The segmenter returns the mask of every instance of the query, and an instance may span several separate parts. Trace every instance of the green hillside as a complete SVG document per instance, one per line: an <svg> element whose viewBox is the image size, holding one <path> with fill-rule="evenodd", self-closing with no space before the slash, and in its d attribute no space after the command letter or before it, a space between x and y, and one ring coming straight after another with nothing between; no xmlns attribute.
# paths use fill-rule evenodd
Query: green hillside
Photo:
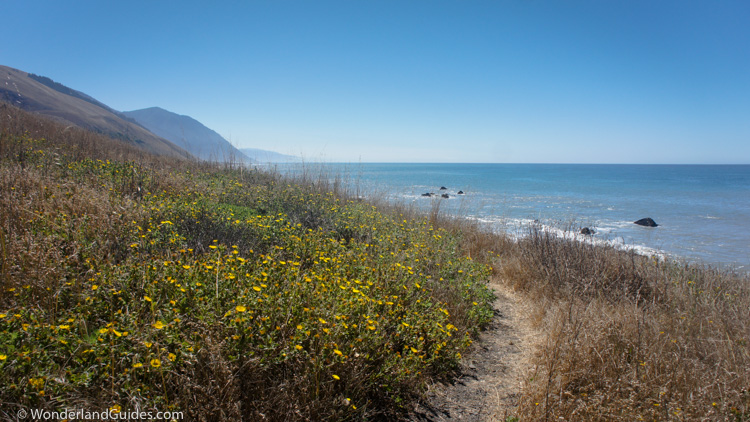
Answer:
<svg viewBox="0 0 750 422"><path fill-rule="evenodd" d="M460 238L411 215L380 211L377 207L302 180L290 181L269 173L154 157L97 135L71 130L61 137L60 126L4 105L0 148L0 216L3 284L0 299L0 402L22 408L181 411L188 420L341 420L403 417L429 377L440 377L453 370L479 328L491 318L491 294L485 286L491 269L459 252ZM29 122L35 122L36 132L25 132Z"/></svg>

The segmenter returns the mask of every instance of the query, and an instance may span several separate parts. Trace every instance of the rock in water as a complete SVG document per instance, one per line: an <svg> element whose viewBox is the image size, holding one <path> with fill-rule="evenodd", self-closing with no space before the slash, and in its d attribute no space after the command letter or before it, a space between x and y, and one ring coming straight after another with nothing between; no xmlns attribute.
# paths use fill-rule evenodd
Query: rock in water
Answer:
<svg viewBox="0 0 750 422"><path fill-rule="evenodd" d="M649 218L644 218L634 222L634 224L635 224L647 227L657 227L658 225L653 219Z"/></svg>
<svg viewBox="0 0 750 422"><path fill-rule="evenodd" d="M585 227L580 230L580 234L587 235L592 235L594 232L590 229L591 228Z"/></svg>
<svg viewBox="0 0 750 422"><path fill-rule="evenodd" d="M447 199L451 197L447 194L442 194L441 197Z"/></svg>
<svg viewBox="0 0 750 422"><path fill-rule="evenodd" d="M443 186L442 187L441 185L440 190L447 190L447 188Z"/></svg>
<svg viewBox="0 0 750 422"><path fill-rule="evenodd" d="M461 190L460 190L456 193L459 195L463 195L465 193Z"/></svg>

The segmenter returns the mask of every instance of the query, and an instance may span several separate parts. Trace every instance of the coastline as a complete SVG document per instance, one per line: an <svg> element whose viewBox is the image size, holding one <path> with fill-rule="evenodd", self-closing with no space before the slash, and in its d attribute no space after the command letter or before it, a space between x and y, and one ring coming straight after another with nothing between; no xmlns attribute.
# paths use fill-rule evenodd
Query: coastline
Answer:
<svg viewBox="0 0 750 422"><path fill-rule="evenodd" d="M512 236L519 236L527 224L539 221L552 230L563 232L582 227L595 229L593 239L605 241L622 248L637 248L643 253L669 257L694 264L716 266L729 270L747 271L750 266L750 226L750 204L743 192L750 191L750 165L644 165L460 164L376 164L372 163L346 164L315 163L306 167L286 166L296 172L336 181L369 198L386 198L429 213L436 207L442 212L479 220L500 227ZM643 228L633 224L638 218L653 216L661 225L656 228ZM449 199L422 197L425 192L436 192L441 185L448 185ZM465 190L465 195L455 195L456 190ZM602 180L592 183L589 179L598 177ZM715 173L718 168L726 173Z"/></svg>

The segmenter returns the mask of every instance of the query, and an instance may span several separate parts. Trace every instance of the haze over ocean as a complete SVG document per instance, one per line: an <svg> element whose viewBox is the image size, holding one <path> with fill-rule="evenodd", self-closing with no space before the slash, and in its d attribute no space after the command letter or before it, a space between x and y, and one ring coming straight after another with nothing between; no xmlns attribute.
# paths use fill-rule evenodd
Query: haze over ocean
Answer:
<svg viewBox="0 0 750 422"><path fill-rule="evenodd" d="M559 164L443 164L364 163L360 164L323 164L323 171L342 174L360 187L365 195L381 195L428 209L438 200L442 210L484 222L496 229L522 235L527 224L537 219L548 228L589 227L596 231L593 240L637 248L641 253L658 254L747 271L750 267L750 165L593 165ZM636 226L633 221L650 216L660 225L655 228ZM438 193L438 198L422 197L427 192ZM440 193L448 193L449 199L439 199ZM299 169L299 165L289 165L288 169ZM461 189L466 195L455 195Z"/></svg>

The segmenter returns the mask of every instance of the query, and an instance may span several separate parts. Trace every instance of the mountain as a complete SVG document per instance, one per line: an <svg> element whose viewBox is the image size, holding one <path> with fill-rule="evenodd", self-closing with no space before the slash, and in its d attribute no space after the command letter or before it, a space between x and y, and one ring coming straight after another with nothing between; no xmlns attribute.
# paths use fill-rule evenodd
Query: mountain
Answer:
<svg viewBox="0 0 750 422"><path fill-rule="evenodd" d="M114 110L90 96L81 92L54 81L48 77L32 74L34 73L28 73L29 77L44 85L53 89L61 93L69 95L83 100L117 114L118 112Z"/></svg>
<svg viewBox="0 0 750 422"><path fill-rule="evenodd" d="M77 126L137 145L147 151L161 155L189 156L188 152L169 141L150 132L145 128L126 118L116 111L85 94L43 77L0 65L0 100L16 106L24 110L52 117L67 124Z"/></svg>
<svg viewBox="0 0 750 422"><path fill-rule="evenodd" d="M152 107L144 109L122 112L126 116L131 118L155 134L167 139L188 151L198 158L210 161L233 161L249 163L254 162L237 149L220 135L189 116L180 115L157 107Z"/></svg>
<svg viewBox="0 0 750 422"><path fill-rule="evenodd" d="M243 154L259 163L277 163L296 162L300 161L300 158L295 156L283 154L277 152L254 148L240 148L240 150Z"/></svg>

